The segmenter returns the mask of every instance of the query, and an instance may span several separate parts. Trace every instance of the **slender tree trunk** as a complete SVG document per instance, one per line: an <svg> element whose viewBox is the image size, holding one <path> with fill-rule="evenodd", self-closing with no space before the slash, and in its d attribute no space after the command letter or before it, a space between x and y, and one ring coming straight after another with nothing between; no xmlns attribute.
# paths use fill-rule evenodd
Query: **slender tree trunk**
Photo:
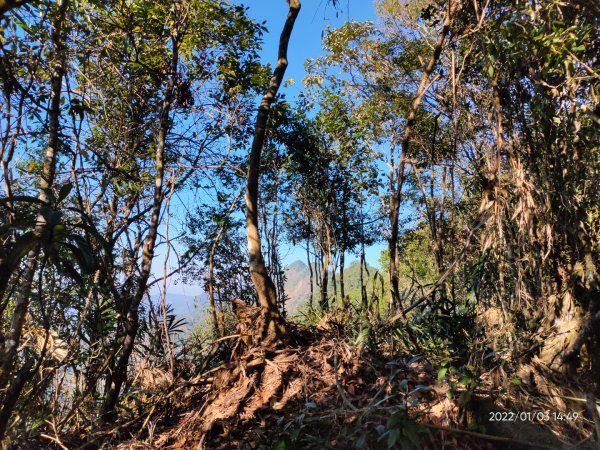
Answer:
<svg viewBox="0 0 600 450"><path fill-rule="evenodd" d="M328 296L328 282L329 276L328 272L329 268L329 253L323 250L322 255L322 273L321 288L320 303L320 307L322 311L328 311L329 307Z"/></svg>
<svg viewBox="0 0 600 450"><path fill-rule="evenodd" d="M402 200L402 190L405 177L406 155L403 151L400 163L396 174L393 168L390 171L390 188L392 193L390 196L389 204L390 236L388 240L389 266L390 287L392 308L394 310L401 307L400 301L398 268L399 266L398 245L399 231L399 221L400 207ZM390 150L390 155L393 159L394 149L393 143Z"/></svg>
<svg viewBox="0 0 600 450"><path fill-rule="evenodd" d="M321 268L323 260L323 255L322 251L318 251L320 252L315 252L314 264L315 276L315 282L317 287L320 291L321 284L322 286L322 281Z"/></svg>
<svg viewBox="0 0 600 450"><path fill-rule="evenodd" d="M345 263L345 250L343 246L340 249L340 269L339 273L340 287L340 296L342 300L344 310L348 311L350 306L349 297L346 296L345 291L344 277Z"/></svg>
<svg viewBox="0 0 600 450"><path fill-rule="evenodd" d="M428 198L424 198L426 206L431 237L432 247L437 270L437 278L441 277L445 271L444 262L443 228L444 224L446 177L447 172L445 167L441 169L441 200L436 203L435 191L436 173L435 166L437 161L436 154L436 142L438 127L438 116L436 116L432 135L431 152L429 174L429 191ZM447 303L447 284L445 281L434 295L439 294L440 300L439 302L442 313L447 314L450 310ZM425 190L423 186L424 196Z"/></svg>
<svg viewBox="0 0 600 450"><path fill-rule="evenodd" d="M215 337L220 337L221 333L215 298L215 293L214 284L215 279L214 268L214 259L218 245L224 232L227 221L226 219L220 228L211 246L208 261L209 268L208 279L208 287L209 307L213 322L213 332L215 333ZM233 200L227 212L226 218L230 218L229 217L235 208L240 197L242 191L240 191Z"/></svg>
<svg viewBox="0 0 600 450"><path fill-rule="evenodd" d="M272 265L271 272L274 276L275 280L275 284L279 309L284 320L287 314L286 310L285 279L285 274L281 267L279 249L279 224L278 220L279 216L277 213L279 206L278 184L275 185L274 202L274 212L272 215L272 223L270 236L271 246L271 263Z"/></svg>
<svg viewBox="0 0 600 450"><path fill-rule="evenodd" d="M28 311L34 276L37 269L37 261L42 247L38 244L28 253L26 267L22 277L20 288L14 303L13 317L7 338L3 340L1 351L0 372L0 392L6 390L5 395L2 399L3 406L0 412L0 440L2 440L15 404L19 397L22 389L29 378L29 369L23 368L8 387L21 339L22 331ZM45 203L50 203L52 197L50 191L54 184L59 143L62 85L66 70L66 53L64 26L68 5L68 0L63 0L58 8L51 35L52 47L56 55L50 80L51 94L50 107L48 113L48 142L39 181L40 190L38 198ZM36 220L35 233L39 236L45 231L46 221L43 215L39 213Z"/></svg>
<svg viewBox="0 0 600 450"><path fill-rule="evenodd" d="M399 229L399 211L402 200L404 180L405 176L404 172L410 148L410 144L416 123L416 115L425 94L431 86L430 79L434 69L440 57L444 42L451 29L452 20L460 5L460 0L449 0L446 14L441 31L435 44L433 53L423 70L416 93L411 105L401 141L402 152L401 159L396 177L391 174L390 179L391 185L390 206L390 225L391 229L388 247L390 259L389 264L390 287L393 304L401 309L400 301L398 272L398 253L397 249Z"/></svg>
<svg viewBox="0 0 600 450"><path fill-rule="evenodd" d="M310 217L308 220L308 230L306 240L306 248L307 262L309 270L310 288L309 308L311 312L313 309L313 299L314 295L313 278L313 269L311 260L310 255L310 251L311 229Z"/></svg>
<svg viewBox="0 0 600 450"><path fill-rule="evenodd" d="M34 374L32 370L34 363L33 358L28 359L17 373L4 396L3 401L3 405L0 411L0 438L4 438L12 412L21 394L22 389Z"/></svg>
<svg viewBox="0 0 600 450"><path fill-rule="evenodd" d="M337 272L338 268L336 264L335 263L335 256L333 256L329 258L332 262L332 275L333 295L333 299L332 303L335 305L336 304L338 299L337 294L338 285L337 284Z"/></svg>
<svg viewBox="0 0 600 450"><path fill-rule="evenodd" d="M106 396L102 406L101 417L104 422L111 422L115 417L120 391L127 379L127 370L139 328L139 306L146 292L153 260L164 194L163 189L165 168L164 170L166 140L170 130L171 124L170 115L175 96L176 81L178 66L178 35L173 35L172 40L173 45L170 68L171 72L165 92L161 108L158 134L156 138L155 171L155 182L150 221L142 252L141 271L134 294L125 299L129 302L129 310L123 324L124 341L114 369L107 379Z"/></svg>
<svg viewBox="0 0 600 450"><path fill-rule="evenodd" d="M288 335L284 321L277 308L277 298L275 286L266 269L261 249L261 242L258 224L260 166L262 150L264 145L267 123L271 106L280 87L288 64L287 53L290 37L301 6L299 0L290 0L288 15L280 39L277 64L272 76L267 90L262 99L258 112L255 125L253 141L250 155L247 179L246 204L246 219L249 261L250 275L256 291L261 311L260 337L267 345Z"/></svg>
<svg viewBox="0 0 600 450"><path fill-rule="evenodd" d="M261 241L261 250L264 245L266 252L266 259L265 264L268 275L273 279L272 253L272 247L270 238L270 234L267 220L268 212L266 206L263 210L261 215L262 219L262 229L260 230L262 234Z"/></svg>
<svg viewBox="0 0 600 450"><path fill-rule="evenodd" d="M345 188L344 190L342 200L342 217L341 242L339 247L340 255L340 296L342 300L344 309L347 310L349 309L349 299L350 298L346 299L344 279L345 259L345 251L347 236L347 193Z"/></svg>
<svg viewBox="0 0 600 450"><path fill-rule="evenodd" d="M213 331L216 339L221 335L215 299L214 286L214 256L217 245L217 240L216 238L212 245L208 261L209 270L208 279L208 291L209 307L211 314L213 322Z"/></svg>
<svg viewBox="0 0 600 450"><path fill-rule="evenodd" d="M362 199L361 197L360 208L360 221L361 219L360 228L360 254L359 261L361 293L361 302L362 310L366 311L368 304L367 294L366 290L366 286L364 282L364 266L363 262L365 259L365 246L364 223L364 219Z"/></svg>
<svg viewBox="0 0 600 450"><path fill-rule="evenodd" d="M364 240L361 245L360 261L361 269L361 288L362 304L365 311L368 309L367 285L370 274L366 262L365 253ZM365 283L363 273L366 272L367 283Z"/></svg>

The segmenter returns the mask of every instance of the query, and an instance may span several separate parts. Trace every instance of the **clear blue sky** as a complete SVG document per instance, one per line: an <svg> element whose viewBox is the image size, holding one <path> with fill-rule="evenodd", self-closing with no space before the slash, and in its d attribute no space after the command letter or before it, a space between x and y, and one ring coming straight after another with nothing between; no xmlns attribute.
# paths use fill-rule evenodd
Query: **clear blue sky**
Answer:
<svg viewBox="0 0 600 450"><path fill-rule="evenodd" d="M375 11L372 0L340 0L337 10L332 7L327 0L303 0L301 10L294 28L289 47L288 56L289 63L285 78L294 80L296 84L281 88L289 99L293 99L302 89L302 80L305 75L304 64L307 59L323 56L322 37L326 27L336 28L351 20L359 21L376 20ZM267 32L264 36L264 43L261 58L263 63L269 63L273 66L276 62L280 33L287 15L288 7L286 0L232 0L232 3L248 6L248 14L258 22L266 21ZM305 261L305 249L284 244L281 248L282 256L285 266L297 260ZM380 244L366 249L366 261L373 266L378 266L377 260L385 244ZM173 285L171 281L169 292L190 295L197 295L201 288L197 286ZM157 276L162 270L163 247L158 252L153 265ZM347 263L354 261L355 257L347 255ZM171 212L178 210L175 200Z"/></svg>
<svg viewBox="0 0 600 450"><path fill-rule="evenodd" d="M335 29L350 20L360 21L375 20L375 12L372 0L341 0L337 10L327 4L329 0L303 0L301 10L296 22L290 42L288 57L289 63L285 78L295 79L296 85L285 88L285 92L288 97L292 97L300 91L302 80L305 74L304 63L308 58L316 58L324 54L321 42L323 33L327 26ZM286 18L288 7L286 0L239 0L234 2L249 7L249 15L259 22L265 21L269 32L264 37L264 45L262 55L262 62L274 65L276 61L280 33Z"/></svg>
<svg viewBox="0 0 600 450"><path fill-rule="evenodd" d="M293 98L299 93L302 87L302 80L305 75L304 64L307 59L323 56L322 37L327 26L334 28L342 26L344 22L351 20L359 21L376 20L376 15L372 0L340 0L337 10L328 4L328 0L303 0L301 10L296 22L290 42L288 54L288 68L284 79L293 79L296 84L281 88L288 98ZM248 12L250 16L259 22L265 21L269 32L264 37L264 44L262 54L262 62L274 65L276 61L279 41L279 36L288 12L288 6L286 0L248 0L235 2L249 8ZM283 261L286 265L297 260L305 261L305 249L298 247L283 247L282 252ZM380 244L367 249L366 258L369 264L376 266L381 251L385 246ZM347 260L349 262L356 258L348 255Z"/></svg>

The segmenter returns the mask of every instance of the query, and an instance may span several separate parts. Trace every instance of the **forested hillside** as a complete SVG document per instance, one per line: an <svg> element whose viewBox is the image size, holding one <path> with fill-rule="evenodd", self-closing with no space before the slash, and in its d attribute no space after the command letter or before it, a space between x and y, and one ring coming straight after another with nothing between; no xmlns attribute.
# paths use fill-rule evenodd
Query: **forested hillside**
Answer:
<svg viewBox="0 0 600 450"><path fill-rule="evenodd" d="M276 27L236 0L0 0L0 449L115 449L480 449L600 449L600 6L596 0L304 0L247 0L253 7L264 1L282 16ZM288 67L325 15L339 18L341 26L318 26L323 48L306 61L304 79L289 79ZM349 10L373 8L373 21L353 21ZM201 301L199 311L185 310L195 294ZM177 284L188 288L190 296L173 293ZM202 321L184 321L205 311Z"/></svg>
<svg viewBox="0 0 600 450"><path fill-rule="evenodd" d="M286 295L285 312L292 316L304 315L314 309L314 305L318 298L313 285L312 301L311 307L311 283L309 266L301 261L296 261L285 268L285 282L284 286ZM378 270L368 265L363 265L358 261L353 261L344 271L345 292L351 303L358 304L362 302L363 296L363 285L366 293L373 293L374 280L379 281L377 285L378 295L384 298L389 291L388 286L384 278L385 274L380 274ZM332 279L336 278L336 283L331 286L330 298L332 302L336 301L341 288L339 271L335 275L330 271L328 275ZM383 286L383 295L380 293ZM317 270L313 266L313 271Z"/></svg>

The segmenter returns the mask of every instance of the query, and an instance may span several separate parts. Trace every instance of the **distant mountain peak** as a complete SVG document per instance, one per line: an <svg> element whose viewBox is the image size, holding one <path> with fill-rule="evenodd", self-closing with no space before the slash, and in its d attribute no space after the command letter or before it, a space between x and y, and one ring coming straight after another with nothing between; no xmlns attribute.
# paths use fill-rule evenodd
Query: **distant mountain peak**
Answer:
<svg viewBox="0 0 600 450"><path fill-rule="evenodd" d="M300 260L297 260L293 262L286 266L286 270L292 271L296 271L308 269L308 267L306 263Z"/></svg>

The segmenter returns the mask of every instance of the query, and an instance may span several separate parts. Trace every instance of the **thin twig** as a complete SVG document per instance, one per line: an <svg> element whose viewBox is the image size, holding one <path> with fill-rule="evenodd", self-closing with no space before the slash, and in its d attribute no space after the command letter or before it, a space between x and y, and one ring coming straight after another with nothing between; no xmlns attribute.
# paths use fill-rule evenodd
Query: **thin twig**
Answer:
<svg viewBox="0 0 600 450"><path fill-rule="evenodd" d="M349 407L352 411L357 412L361 411L357 407L353 405L347 397L340 383L338 372L338 364L337 351L333 348L334 356L334 372L336 383L336 387L345 405Z"/></svg>

